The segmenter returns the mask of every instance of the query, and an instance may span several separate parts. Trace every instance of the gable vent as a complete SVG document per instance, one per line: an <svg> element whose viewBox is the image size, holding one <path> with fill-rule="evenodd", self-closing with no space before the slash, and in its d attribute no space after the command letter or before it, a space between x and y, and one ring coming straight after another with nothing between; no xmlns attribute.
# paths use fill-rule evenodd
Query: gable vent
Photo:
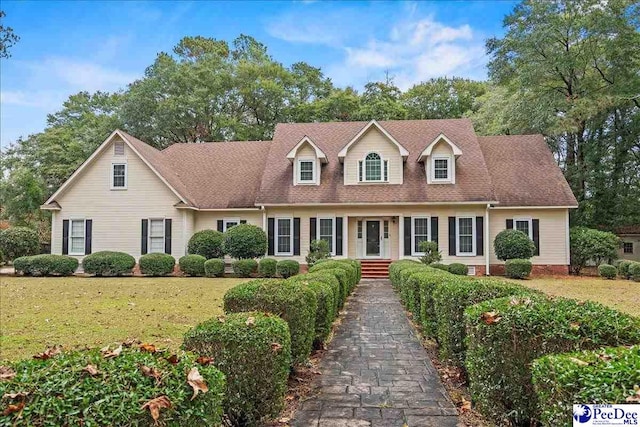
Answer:
<svg viewBox="0 0 640 427"><path fill-rule="evenodd" d="M114 155L119 156L123 156L124 154L124 142L120 142L122 141L118 142L115 142L114 145Z"/></svg>

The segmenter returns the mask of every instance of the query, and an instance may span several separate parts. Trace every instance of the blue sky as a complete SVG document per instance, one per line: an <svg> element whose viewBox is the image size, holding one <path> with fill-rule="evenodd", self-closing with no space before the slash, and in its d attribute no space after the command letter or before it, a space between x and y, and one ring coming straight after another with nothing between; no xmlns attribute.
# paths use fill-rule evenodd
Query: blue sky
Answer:
<svg viewBox="0 0 640 427"><path fill-rule="evenodd" d="M152 63L158 52L169 51L185 35L198 35L230 41L242 33L251 35L267 45L272 57L286 65L302 60L320 68L339 86L352 85L359 89L368 81L382 79L388 69L398 87L405 89L417 82L440 76L459 76L480 79L486 78L485 38L503 34L502 21L516 3L509 1L444 2L332 2L310 1L280 2L235 2L69 1L3 1L1 6L7 15L2 24L12 27L22 40L12 48L12 58L0 61L0 143L5 146L20 136L40 131L45 127L47 114L58 110L67 97L82 90L117 91L143 75L145 68Z"/></svg>

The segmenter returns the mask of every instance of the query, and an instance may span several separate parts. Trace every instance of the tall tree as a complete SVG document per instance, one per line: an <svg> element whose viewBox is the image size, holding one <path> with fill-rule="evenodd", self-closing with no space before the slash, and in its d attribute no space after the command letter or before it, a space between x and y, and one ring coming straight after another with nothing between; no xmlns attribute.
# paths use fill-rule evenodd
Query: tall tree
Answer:
<svg viewBox="0 0 640 427"><path fill-rule="evenodd" d="M386 82L371 82L366 84L364 91L361 97L360 108L356 115L358 120L396 120L406 118L407 113L406 109L400 101L401 97L401 92L399 88L395 86L388 78Z"/></svg>
<svg viewBox="0 0 640 427"><path fill-rule="evenodd" d="M16 44L19 40L19 36L15 34L12 28L4 25L3 21L6 16L6 13L0 9L0 58L7 58L11 57L9 49Z"/></svg>
<svg viewBox="0 0 640 427"><path fill-rule="evenodd" d="M460 78L439 77L413 86L402 94L402 102L407 111L407 117L413 119L429 119L460 118L467 114L472 113L477 106L474 102L477 98L485 94L487 90L487 83Z"/></svg>

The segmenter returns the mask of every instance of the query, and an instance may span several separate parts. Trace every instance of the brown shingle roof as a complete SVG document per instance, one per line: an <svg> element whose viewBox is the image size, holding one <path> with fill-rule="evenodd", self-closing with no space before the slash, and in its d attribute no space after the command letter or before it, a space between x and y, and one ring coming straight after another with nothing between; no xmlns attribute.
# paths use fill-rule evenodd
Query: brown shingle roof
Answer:
<svg viewBox="0 0 640 427"><path fill-rule="evenodd" d="M493 201L490 178L471 121L467 119L447 119L443 120L411 120L378 122L410 152L404 167L404 180L402 185L380 185L373 184L343 185L342 165L338 160L338 153L368 122L302 123L277 125L256 204L344 203L425 202ZM458 158L456 165L456 185L427 185L423 163L417 161L419 155L441 132L461 148L464 154ZM329 163L322 167L320 186L294 186L292 182L293 166L286 158L286 154L306 135L311 138L327 155Z"/></svg>
<svg viewBox="0 0 640 427"><path fill-rule="evenodd" d="M491 136L478 138L489 172L492 177L494 193L501 206L577 206L577 202L568 184L556 162L542 135L516 135L512 136Z"/></svg>

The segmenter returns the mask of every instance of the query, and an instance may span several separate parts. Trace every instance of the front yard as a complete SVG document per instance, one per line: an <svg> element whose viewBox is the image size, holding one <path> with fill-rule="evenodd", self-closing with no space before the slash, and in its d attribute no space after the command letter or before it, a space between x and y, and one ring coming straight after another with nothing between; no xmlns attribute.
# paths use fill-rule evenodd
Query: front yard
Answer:
<svg viewBox="0 0 640 427"><path fill-rule="evenodd" d="M180 346L184 332L199 322L222 313L222 298L226 290L247 279L171 278L81 278L77 277L49 278L0 277L0 360L13 360L30 356L44 350L46 346L60 344L66 347L95 347L132 338L175 349Z"/></svg>
<svg viewBox="0 0 640 427"><path fill-rule="evenodd" d="M535 278L527 280L514 280L515 282L544 292L550 295L559 296L581 300L590 300L599 302L610 307L635 316L640 316L640 283L627 280L606 280L599 277L556 276Z"/></svg>

